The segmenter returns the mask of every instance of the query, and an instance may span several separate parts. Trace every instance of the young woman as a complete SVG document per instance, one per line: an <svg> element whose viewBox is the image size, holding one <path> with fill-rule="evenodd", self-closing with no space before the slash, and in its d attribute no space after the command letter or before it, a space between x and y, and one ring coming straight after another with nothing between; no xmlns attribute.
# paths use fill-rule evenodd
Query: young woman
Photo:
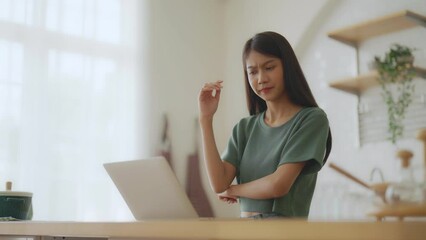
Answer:
<svg viewBox="0 0 426 240"><path fill-rule="evenodd" d="M318 172L326 161L331 149L331 135L327 117L324 111L319 108L312 94L293 50L287 40L276 32L262 32L247 41L243 50L243 61L247 101L250 116L240 120L234 128L226 150L220 157L215 141L213 130L213 117L217 109L222 89L222 81L206 83L201 90L199 97L199 117L202 135L205 162L212 189L219 194L220 199L229 203L234 203L239 200L242 217L262 218L269 217L307 217L315 187ZM231 184L236 176L238 185Z"/></svg>

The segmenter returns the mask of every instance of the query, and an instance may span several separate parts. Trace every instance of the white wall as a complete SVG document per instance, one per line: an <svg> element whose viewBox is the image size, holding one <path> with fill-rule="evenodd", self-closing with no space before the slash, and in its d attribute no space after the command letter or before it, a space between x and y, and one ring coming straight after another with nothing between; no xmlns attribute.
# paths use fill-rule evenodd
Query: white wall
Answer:
<svg viewBox="0 0 426 240"><path fill-rule="evenodd" d="M173 149L173 159L176 171L181 182L185 181L186 156L193 151L193 122L197 114L197 94L203 82L221 79L225 80L221 104L215 123L218 146L221 151L225 146L232 128L238 119L247 115L244 92L241 53L244 42L257 32L269 30L277 31L286 36L295 49L312 90L319 104L328 114L333 134L334 146L329 161L340 165L361 178L368 181L371 170L375 167L381 168L387 180L395 179L398 173L398 166L394 154L397 148L386 142L359 147L357 143L357 97L328 87L328 82L343 77L356 75L355 50L327 37L327 32L342 27L404 9L410 9L426 16L426 6L422 0L374 1L324 1L283 1L239 0L217 1L212 0L198 1L193 0L171 1L152 1L151 32L150 41L153 45L151 49L152 62L151 75L152 80L151 92L155 94L151 105L153 110L151 138L158 142L161 123L161 114L168 113L170 118ZM365 218L365 212L370 208L373 197L370 193L341 177L326 166L320 173L317 188L312 205L311 215L312 219L328 219ZM218 216L236 216L237 209L218 202L210 190L204 177L204 183L213 201L215 210ZM414 163L419 166L421 149L419 143L413 139L399 142L399 147L408 147L415 152ZM366 62L370 52L376 48L366 44L361 47L361 59ZM417 29L415 43L420 47L426 48L423 35L417 35L425 29ZM364 211L353 212L353 203L358 204ZM385 45L380 40L376 45Z"/></svg>
<svg viewBox="0 0 426 240"><path fill-rule="evenodd" d="M167 114L169 118L170 135L172 142L172 158L174 169L182 185L186 185L186 165L188 155L195 151L194 140L195 131L194 130L195 120L198 115L198 94L204 82L213 81L223 79L224 73L225 40L224 33L224 12L226 1L207 1L187 0L183 1L163 0L151 1L151 29L149 37L151 44L151 62L152 66L150 74L152 79L151 94L153 96L151 104L152 112L151 137L153 144L152 154L157 154L158 146L162 124L162 115ZM210 195L215 212L220 216L235 216L235 208L230 210L217 200L210 188L205 174L203 174L206 193ZM222 124L224 112L219 110L215 123L218 129Z"/></svg>

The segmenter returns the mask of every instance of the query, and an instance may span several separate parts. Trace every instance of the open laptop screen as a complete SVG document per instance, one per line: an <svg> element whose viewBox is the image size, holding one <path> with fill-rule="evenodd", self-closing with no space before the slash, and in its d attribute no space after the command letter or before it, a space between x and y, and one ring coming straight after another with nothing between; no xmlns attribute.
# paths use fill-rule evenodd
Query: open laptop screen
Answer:
<svg viewBox="0 0 426 240"><path fill-rule="evenodd" d="M103 164L106 170L122 196L134 216L137 220L160 219L197 218L198 216L184 190L178 181L170 166L164 157L150 157L152 158L138 160L108 163Z"/></svg>

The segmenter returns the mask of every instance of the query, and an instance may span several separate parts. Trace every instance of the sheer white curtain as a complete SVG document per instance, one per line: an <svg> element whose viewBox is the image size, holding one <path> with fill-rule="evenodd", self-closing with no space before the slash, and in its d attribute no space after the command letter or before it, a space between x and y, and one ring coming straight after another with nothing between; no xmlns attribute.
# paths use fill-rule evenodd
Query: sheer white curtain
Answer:
<svg viewBox="0 0 426 240"><path fill-rule="evenodd" d="M10 180L14 182L14 190L33 192L34 219L51 220L89 220L132 219L130 212L103 168L102 163L136 158L148 154L149 148L143 130L147 122L144 115L146 104L141 96L149 97L143 90L145 75L143 65L145 40L143 39L145 2L134 0L0 0L0 189L3 190L4 182Z"/></svg>

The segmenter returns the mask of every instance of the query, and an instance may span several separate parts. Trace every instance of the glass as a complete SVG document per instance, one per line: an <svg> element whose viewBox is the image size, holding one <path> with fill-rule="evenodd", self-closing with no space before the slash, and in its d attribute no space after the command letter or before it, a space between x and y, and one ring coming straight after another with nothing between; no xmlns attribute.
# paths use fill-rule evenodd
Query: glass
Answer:
<svg viewBox="0 0 426 240"><path fill-rule="evenodd" d="M426 192L426 187L424 183L414 183L402 182L389 185L386 191L385 196L386 202L393 204L408 203L406 204L419 203L424 203L426 199L425 200Z"/></svg>

